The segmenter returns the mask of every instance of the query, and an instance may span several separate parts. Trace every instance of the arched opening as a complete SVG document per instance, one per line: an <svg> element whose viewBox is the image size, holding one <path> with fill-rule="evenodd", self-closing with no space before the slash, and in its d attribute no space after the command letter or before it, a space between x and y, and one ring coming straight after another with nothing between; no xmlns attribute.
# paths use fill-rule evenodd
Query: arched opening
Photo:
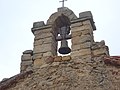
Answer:
<svg viewBox="0 0 120 90"><path fill-rule="evenodd" d="M57 54L60 55L66 55L70 54L71 50L71 37L70 32L71 34L70 27L70 21L68 17L63 14L60 15L62 16L58 16L58 18L54 21L53 26L53 28L56 33L55 32L56 36L55 34L56 38L56 40L58 44L57 45Z"/></svg>

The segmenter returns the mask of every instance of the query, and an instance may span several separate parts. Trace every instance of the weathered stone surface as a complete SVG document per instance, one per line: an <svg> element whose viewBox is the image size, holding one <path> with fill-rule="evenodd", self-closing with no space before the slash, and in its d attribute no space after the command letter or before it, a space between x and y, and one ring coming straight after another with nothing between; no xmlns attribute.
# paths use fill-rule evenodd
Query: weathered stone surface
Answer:
<svg viewBox="0 0 120 90"><path fill-rule="evenodd" d="M54 62L61 62L62 60L62 56L57 56L54 58Z"/></svg>
<svg viewBox="0 0 120 90"><path fill-rule="evenodd" d="M92 35L93 33L90 28L90 30L88 29L83 30L81 31L82 35L88 35L86 34Z"/></svg>
<svg viewBox="0 0 120 90"><path fill-rule="evenodd" d="M60 64L60 62L53 62L52 65L54 67L58 67Z"/></svg>
<svg viewBox="0 0 120 90"><path fill-rule="evenodd" d="M74 51L70 53L72 54L71 55L72 59L80 56L79 53L79 51Z"/></svg>
<svg viewBox="0 0 120 90"><path fill-rule="evenodd" d="M72 37L81 36L82 34L82 32L80 31L76 31L78 32L74 32L70 35L72 35Z"/></svg>
<svg viewBox="0 0 120 90"><path fill-rule="evenodd" d="M45 64L45 60L43 59L37 59L35 60L34 61L34 65L33 63L34 67L42 66L41 65Z"/></svg>
<svg viewBox="0 0 120 90"><path fill-rule="evenodd" d="M89 49L82 49L79 51L79 55L82 56L87 55L91 55L91 50Z"/></svg>
<svg viewBox="0 0 120 90"><path fill-rule="evenodd" d="M51 43L55 44L56 41L55 40L53 37L48 37L46 38L45 38L37 40L34 41L34 45L38 45Z"/></svg>
<svg viewBox="0 0 120 90"><path fill-rule="evenodd" d="M25 61L21 62L21 65L32 65L33 63L33 61L31 60L27 61Z"/></svg>
<svg viewBox="0 0 120 90"><path fill-rule="evenodd" d="M21 89L30 90L42 90L40 89L47 90L80 90L78 89L85 90L115 90L112 88L112 84L108 76L109 75L104 65L105 64L99 65L95 62L96 61L98 60L95 60L94 63L92 61L90 66L90 61L89 64L85 63L84 60L74 60L74 62L68 62L64 63L60 62L54 62L51 64L45 64L41 66L40 67L40 68L34 70L34 73L27 78L23 80L25 81L17 83L15 87L11 88L8 89L11 90L17 90ZM92 62L95 66L96 65L95 67L92 66ZM81 62L78 62L79 61Z"/></svg>
<svg viewBox="0 0 120 90"><path fill-rule="evenodd" d="M35 28L34 35L39 35L37 34L41 35L43 33L52 33L53 31L51 27L47 28L39 29L36 30Z"/></svg>
<svg viewBox="0 0 120 90"><path fill-rule="evenodd" d="M24 72L33 70L33 67L32 66L28 66Z"/></svg>
<svg viewBox="0 0 120 90"><path fill-rule="evenodd" d="M63 56L62 59L62 61L70 61L71 60L71 56Z"/></svg>
<svg viewBox="0 0 120 90"><path fill-rule="evenodd" d="M34 53L33 58L33 60L42 58L43 57L43 53Z"/></svg>
<svg viewBox="0 0 120 90"><path fill-rule="evenodd" d="M84 24L82 22L79 22L71 24L71 28L78 27L82 26Z"/></svg>
<svg viewBox="0 0 120 90"><path fill-rule="evenodd" d="M53 24L57 18L63 14L63 15L67 16L70 20L70 21L76 19L77 19L77 17L72 10L69 9L65 7L61 7L63 8L59 8L58 11L58 12L52 14L49 18L47 22L47 24Z"/></svg>
<svg viewBox="0 0 120 90"><path fill-rule="evenodd" d="M44 44L35 46L33 50L33 53L42 53L50 51L52 51L52 44L51 43L49 44Z"/></svg>
<svg viewBox="0 0 120 90"><path fill-rule="evenodd" d="M87 12L83 12L79 14L79 18L82 19L86 19L90 20L90 23L94 31L95 29L96 31L96 27L94 23L95 23L93 19L92 13L89 11L85 11Z"/></svg>
<svg viewBox="0 0 120 90"><path fill-rule="evenodd" d="M19 80L19 82L13 83L14 87L10 87L9 90L118 90L120 87L119 82L120 84L120 75L119 64L120 64L119 60L103 60L103 57L108 55L108 49L104 41L98 42L94 42L93 33L93 29L96 29L95 28L92 16L89 16L90 12L85 12L80 14L80 18L76 20L73 12L64 7L65 8L60 8L60 10L52 15L51 16L47 22L47 24L40 27L40 23L36 24L35 28L31 28L35 36L34 42L34 46L33 55L31 54L25 53L29 55L23 55L24 57L21 64L21 73L25 72L26 71L32 70L35 72L31 75L30 75L23 80ZM57 47L56 36L58 33L59 28L63 26L64 24L69 26L71 24L70 29L71 27L72 43L72 51L70 55L66 56L56 56L57 54ZM115 64L114 69L109 66L113 66L110 64ZM32 56L32 59L28 58Z"/></svg>
<svg viewBox="0 0 120 90"><path fill-rule="evenodd" d="M78 51L75 51L71 52L71 56L72 58L77 57L79 57L87 55L91 55L91 51L89 47L88 49L82 49Z"/></svg>
<svg viewBox="0 0 120 90"><path fill-rule="evenodd" d="M20 72L26 71L26 70L28 66L29 65L21 65L20 70Z"/></svg>
<svg viewBox="0 0 120 90"><path fill-rule="evenodd" d="M85 30L89 29L88 30L92 31L92 29L91 25L84 25L79 27L74 27L72 28L71 26L71 32L75 32Z"/></svg>
<svg viewBox="0 0 120 90"><path fill-rule="evenodd" d="M106 48L105 46L105 48L101 48L93 50L92 51L92 52L94 56L105 55L109 55L108 50Z"/></svg>
<svg viewBox="0 0 120 90"><path fill-rule="evenodd" d="M94 42L92 46L92 50L101 48L106 47L105 45L105 41L103 40L99 42Z"/></svg>
<svg viewBox="0 0 120 90"><path fill-rule="evenodd" d="M43 53L43 57L52 56L53 56L53 53L51 52L45 52L47 53Z"/></svg>
<svg viewBox="0 0 120 90"><path fill-rule="evenodd" d="M43 42L44 41L43 43L45 44L48 43L54 43L56 41L52 39L54 38L52 37L47 37L49 38L44 38Z"/></svg>
<svg viewBox="0 0 120 90"><path fill-rule="evenodd" d="M86 42L81 44L75 45L72 46L72 51L74 51L82 49L90 48L92 46L91 42Z"/></svg>
<svg viewBox="0 0 120 90"><path fill-rule="evenodd" d="M91 11L87 11L79 13L79 18L84 18L88 17L93 18Z"/></svg>
<svg viewBox="0 0 120 90"><path fill-rule="evenodd" d="M16 83L20 82L20 80L24 81L22 80L25 79L27 77L29 77L27 76L33 73L33 71L28 71L24 73L21 73L10 78L5 80L5 81L0 82L0 90L6 90L10 88L15 86L16 84Z"/></svg>
<svg viewBox="0 0 120 90"><path fill-rule="evenodd" d="M21 60L24 61L28 60L32 60L32 58L31 54L24 54L21 56Z"/></svg>
<svg viewBox="0 0 120 90"><path fill-rule="evenodd" d="M80 44L86 42L91 42L92 40L91 36L89 35L82 35L84 36L79 36L81 37L77 36L72 38L72 43L73 45Z"/></svg>
<svg viewBox="0 0 120 90"><path fill-rule="evenodd" d="M84 49L89 48L93 45L92 44L91 42L87 42L80 44L80 49Z"/></svg>
<svg viewBox="0 0 120 90"><path fill-rule="evenodd" d="M44 39L45 38L52 37L53 34L51 33L41 33L43 34L38 34L35 36L35 40Z"/></svg>
<svg viewBox="0 0 120 90"><path fill-rule="evenodd" d="M31 54L32 55L33 54L33 50L26 50L22 53L25 54Z"/></svg>
<svg viewBox="0 0 120 90"><path fill-rule="evenodd" d="M85 25L90 25L91 24L90 20L85 20L87 21L83 21L82 24Z"/></svg>
<svg viewBox="0 0 120 90"><path fill-rule="evenodd" d="M54 62L54 58L52 56L48 56L50 57L45 58L45 63L50 64L48 63L53 63Z"/></svg>
<svg viewBox="0 0 120 90"><path fill-rule="evenodd" d="M34 43L35 47L37 45L42 45L44 41L42 40L44 39L38 39L40 40L35 40Z"/></svg>
<svg viewBox="0 0 120 90"><path fill-rule="evenodd" d="M33 28L38 28L44 26L45 26L45 25L44 21L39 21L41 22L34 22L33 24Z"/></svg>

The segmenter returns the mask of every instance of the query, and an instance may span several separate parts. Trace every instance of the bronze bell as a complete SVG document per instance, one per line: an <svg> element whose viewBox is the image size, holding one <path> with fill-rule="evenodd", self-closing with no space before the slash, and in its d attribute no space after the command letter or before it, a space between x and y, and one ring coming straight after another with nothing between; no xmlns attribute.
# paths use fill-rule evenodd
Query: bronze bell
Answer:
<svg viewBox="0 0 120 90"><path fill-rule="evenodd" d="M70 39L71 38L69 34L70 32L70 27L66 26L64 26L60 28L59 31L60 36L56 38L58 39L56 40L60 40L61 42L61 46L58 51L60 54L67 54L71 52L71 50L68 46L68 43L66 39Z"/></svg>
<svg viewBox="0 0 120 90"><path fill-rule="evenodd" d="M58 51L59 51L60 54L67 54L71 52L71 50L68 46L68 42L66 40L62 40L61 42L61 46Z"/></svg>

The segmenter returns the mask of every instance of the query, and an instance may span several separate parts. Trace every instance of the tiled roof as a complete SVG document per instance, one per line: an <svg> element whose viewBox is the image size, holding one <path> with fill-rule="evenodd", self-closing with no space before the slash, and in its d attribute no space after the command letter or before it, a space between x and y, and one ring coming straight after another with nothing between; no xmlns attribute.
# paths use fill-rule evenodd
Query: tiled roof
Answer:
<svg viewBox="0 0 120 90"><path fill-rule="evenodd" d="M120 66L120 56L108 56L104 57L104 60L105 64L109 64L115 66Z"/></svg>

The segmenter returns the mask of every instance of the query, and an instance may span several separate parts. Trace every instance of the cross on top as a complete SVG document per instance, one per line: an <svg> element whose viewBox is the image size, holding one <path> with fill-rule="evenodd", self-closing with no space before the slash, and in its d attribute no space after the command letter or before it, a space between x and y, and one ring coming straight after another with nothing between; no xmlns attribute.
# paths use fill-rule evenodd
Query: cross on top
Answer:
<svg viewBox="0 0 120 90"><path fill-rule="evenodd" d="M59 1L62 2L62 7L64 7L64 2L68 0L61 0L63 1Z"/></svg>

